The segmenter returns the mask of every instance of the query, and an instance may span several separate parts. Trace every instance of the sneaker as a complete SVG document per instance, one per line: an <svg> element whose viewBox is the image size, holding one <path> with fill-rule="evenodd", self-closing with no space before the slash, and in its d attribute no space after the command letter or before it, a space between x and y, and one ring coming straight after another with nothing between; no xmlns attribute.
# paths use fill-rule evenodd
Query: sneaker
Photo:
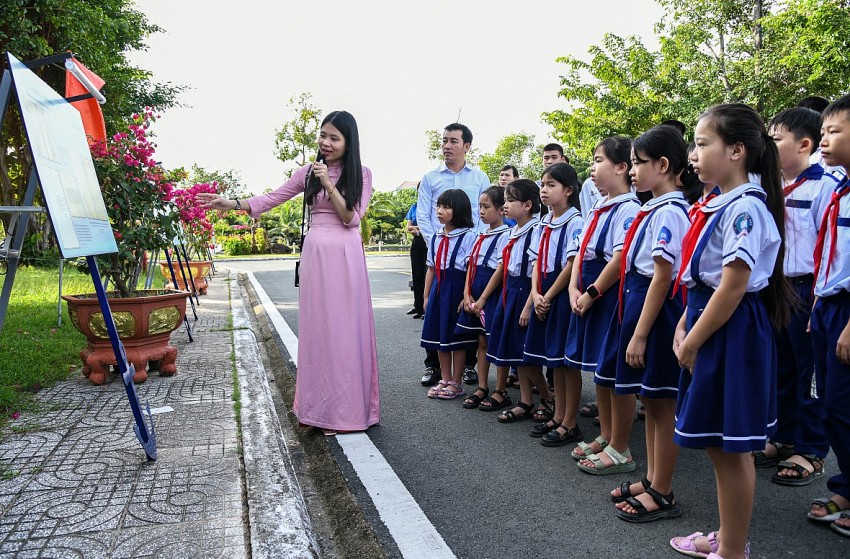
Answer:
<svg viewBox="0 0 850 559"><path fill-rule="evenodd" d="M441 373L435 368L431 367L427 367L424 374L421 378L421 386L432 386L436 384L441 378Z"/></svg>
<svg viewBox="0 0 850 559"><path fill-rule="evenodd" d="M464 368L462 379L465 384L469 385L478 383L478 375L476 371L473 367L468 366Z"/></svg>

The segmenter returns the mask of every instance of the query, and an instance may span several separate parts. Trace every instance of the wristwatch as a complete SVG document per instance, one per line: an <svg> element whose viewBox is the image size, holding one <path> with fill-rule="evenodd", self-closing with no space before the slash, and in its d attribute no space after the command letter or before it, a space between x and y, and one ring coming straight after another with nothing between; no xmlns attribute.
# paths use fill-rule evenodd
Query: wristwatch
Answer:
<svg viewBox="0 0 850 559"><path fill-rule="evenodd" d="M592 297L593 299L597 299L601 297L602 293L597 289L595 285L591 284L586 288L585 293L586 293Z"/></svg>
<svg viewBox="0 0 850 559"><path fill-rule="evenodd" d="M234 199L235 203L234 211L235 210L241 210L241 203L239 199Z"/></svg>

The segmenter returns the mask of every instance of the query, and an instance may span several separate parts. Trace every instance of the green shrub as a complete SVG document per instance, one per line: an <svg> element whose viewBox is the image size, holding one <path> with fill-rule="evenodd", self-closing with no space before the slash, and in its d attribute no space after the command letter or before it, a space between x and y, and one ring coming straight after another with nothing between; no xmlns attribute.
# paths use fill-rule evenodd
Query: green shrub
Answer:
<svg viewBox="0 0 850 559"><path fill-rule="evenodd" d="M268 237L265 229L261 228L257 228L254 233L254 242L255 252L260 253L264 253L268 252L269 244Z"/></svg>
<svg viewBox="0 0 850 559"><path fill-rule="evenodd" d="M246 255L251 253L252 245L251 233L246 233L244 234L228 235L220 238L220 242L224 253L231 256L242 255Z"/></svg>

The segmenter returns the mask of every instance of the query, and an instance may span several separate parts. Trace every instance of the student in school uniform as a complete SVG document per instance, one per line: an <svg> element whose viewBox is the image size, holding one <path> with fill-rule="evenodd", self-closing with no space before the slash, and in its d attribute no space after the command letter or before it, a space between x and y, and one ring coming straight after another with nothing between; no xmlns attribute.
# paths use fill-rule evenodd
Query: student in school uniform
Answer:
<svg viewBox="0 0 850 559"><path fill-rule="evenodd" d="M639 211L626 236L620 270L618 311L612 319L603 347L599 371L602 376L615 376L613 414L632 414L633 400L626 396L639 394L646 409L647 474L641 482L634 484L627 482L611 492L611 500L617 504L617 516L622 520L640 523L681 516L681 511L672 493L672 478L679 447L672 441L675 424L675 407L680 369L671 344L675 328L683 311L681 294L673 295L674 275L680 264L681 242L690 224L686 196L678 184L690 190L702 187L694 173L687 170L687 148L681 133L673 126L663 125L650 129L633 142L631 178L637 192L649 192L653 196ZM614 420L612 425L627 428L627 433L612 432L612 446L619 440L629 441L632 422Z"/></svg>
<svg viewBox="0 0 850 559"><path fill-rule="evenodd" d="M639 200L631 191L631 139L615 136L603 140L595 149L591 175L596 185L608 195L598 202L582 232L579 248L571 274L569 295L572 312L565 348L565 361L567 366L584 371L596 371L603 340L615 311L621 253L626 233L641 206ZM636 467L626 446L606 451L607 457L600 457L611 438L613 378L602 379L596 374L595 378L601 433L592 443L581 443L570 453L574 459L585 462L579 464L580 469L596 475L633 471Z"/></svg>
<svg viewBox="0 0 850 559"><path fill-rule="evenodd" d="M781 485L805 485L823 474L824 459L830 449L824 430L825 411L821 400L811 396L812 378L814 374L814 357L808 328L813 300L814 250L823 215L838 181L818 164L810 164L809 159L820 139L821 116L813 110L797 107L780 112L770 122L769 131L777 145L784 185L786 216L784 271L803 304L793 309L788 326L776 332L778 357L777 392L778 423L776 432L762 452L755 453L756 467L776 466L777 470L770 480Z"/></svg>
<svg viewBox="0 0 850 559"><path fill-rule="evenodd" d="M563 360L563 350L566 340L570 317L568 289L573 261L578 249L577 243L583 224L579 203L577 174L573 167L565 163L557 163L547 168L541 178L541 201L551 209L534 232L529 250L535 259L532 273L531 292L534 314L530 320L523 354L527 362L552 368L555 406L553 417L547 421L533 426L530 432L531 437L540 437L542 446L555 447L584 440L576 422L582 382L580 371L566 367Z"/></svg>
<svg viewBox="0 0 850 559"><path fill-rule="evenodd" d="M815 248L815 302L811 319L811 330L815 359L816 385L826 411L824 423L827 438L836 457L840 472L827 481L828 489L833 493L832 497L815 500L808 515L811 519L823 522L831 522L830 527L839 534L850 538L850 194L850 183L846 177L836 186L826 210ZM826 108L823 114L822 136L820 145L824 159L828 165L850 167L850 95L845 95Z"/></svg>
<svg viewBox="0 0 850 559"><path fill-rule="evenodd" d="M459 313L463 298L466 275L466 264L475 238L469 198L462 189L448 189L437 198L436 209L437 217L442 227L433 237L429 248L425 290L429 295L425 305L425 315L420 346L426 349L437 351L441 372L441 380L427 391L428 398L453 399L465 395L461 382L467 350L474 350L477 344L474 334L455 332Z"/></svg>
<svg viewBox="0 0 850 559"><path fill-rule="evenodd" d="M456 332L477 335L479 340L477 353L478 387L473 393L465 399L463 407L467 409L479 409L483 411L494 411L512 403L506 392L507 370L498 368L496 386L492 397L489 392L489 362L486 357L487 339L490 333L496 304L496 299L489 300L486 308L477 313L473 309L474 303L483 292L497 268L499 255L507 242L510 228L503 223L504 207L504 187L494 186L485 191L479 199L479 214L481 226L475 242L471 250L467 270L466 286L464 292L464 312L459 315Z"/></svg>
<svg viewBox="0 0 850 559"><path fill-rule="evenodd" d="M680 379L674 440L681 446L707 449L716 477L720 527L706 536L699 532L670 540L670 545L681 553L713 559L740 559L749 556L748 534L755 495L755 471L751 451L761 450L776 428L776 351L772 328L784 326L789 319L789 303L796 299L783 274L783 244L785 211L776 145L757 112L744 104L725 104L710 108L699 119L695 133L696 149L691 156L692 166L704 183L717 185L721 193L700 209L683 241L682 262L676 281L687 287L687 309L676 328L673 348L683 369ZM748 173L759 173L761 184L749 183Z"/></svg>
<svg viewBox="0 0 850 559"><path fill-rule="evenodd" d="M518 222L511 230L509 239L502 252L499 264L491 280L473 307L479 311L485 306L489 297L498 297L488 344L487 358L498 367L517 366L520 384L520 398L511 409L502 412L497 418L499 422L506 423L532 418L534 406L532 386L536 386L541 395L541 409L546 408L551 397L540 367L526 362L523 352L532 307L530 287L533 262L529 251L533 231L540 221L535 216L540 208L539 188L532 180L520 179L509 184L506 189L506 215Z"/></svg>

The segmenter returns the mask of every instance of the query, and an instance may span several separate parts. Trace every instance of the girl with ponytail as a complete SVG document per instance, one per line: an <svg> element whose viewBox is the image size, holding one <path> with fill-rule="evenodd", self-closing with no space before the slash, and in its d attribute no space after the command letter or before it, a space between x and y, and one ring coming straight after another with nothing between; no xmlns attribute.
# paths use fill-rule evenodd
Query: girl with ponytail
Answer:
<svg viewBox="0 0 850 559"><path fill-rule="evenodd" d="M784 230L784 203L777 148L756 110L740 103L714 106L702 115L695 130L696 148L689 159L702 182L719 186L720 194L699 208L683 241L677 284L687 292L687 308L676 329L673 344L681 368L674 440L681 446L707 449L716 476L720 522L720 529L705 536L699 533L669 541L676 550L689 555L703 554L712 559L749 557L747 537L755 493L755 471L751 453L762 449L776 427L776 350L771 326L781 327L789 318L788 301L796 300L783 274ZM749 175L760 175L761 185L750 182Z"/></svg>

